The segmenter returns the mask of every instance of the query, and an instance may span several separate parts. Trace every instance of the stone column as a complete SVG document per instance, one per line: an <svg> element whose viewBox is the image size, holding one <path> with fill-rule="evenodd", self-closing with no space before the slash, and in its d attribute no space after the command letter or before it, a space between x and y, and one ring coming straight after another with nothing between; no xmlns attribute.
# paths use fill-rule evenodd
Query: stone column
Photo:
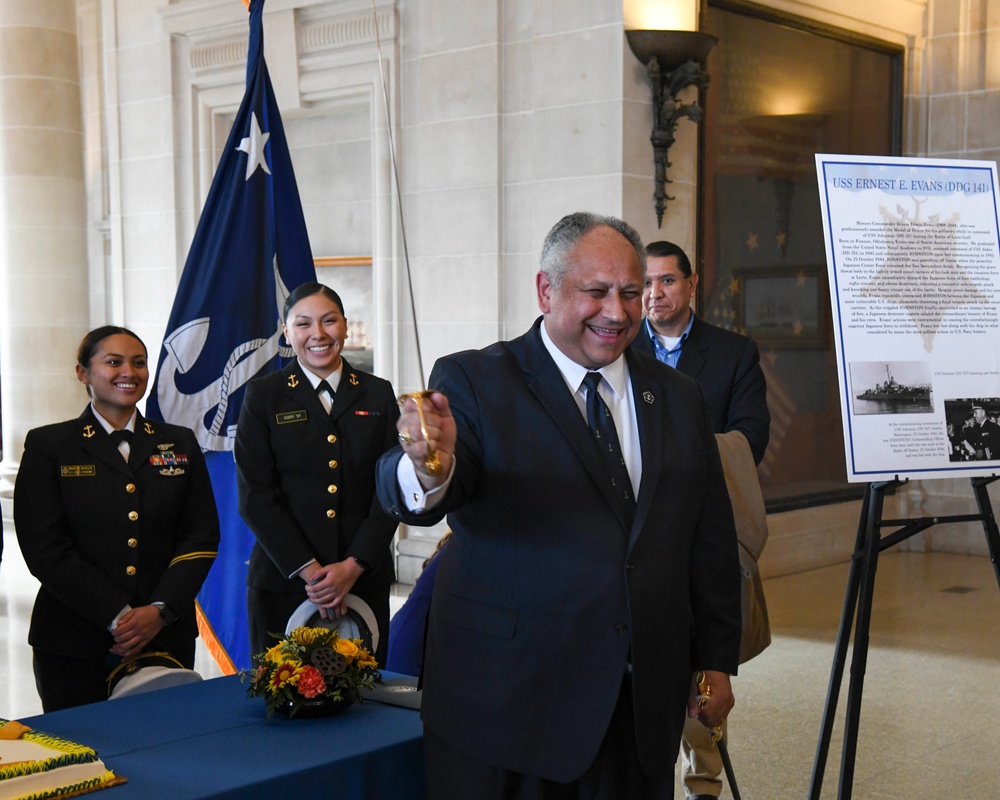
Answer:
<svg viewBox="0 0 1000 800"><path fill-rule="evenodd" d="M0 491L7 495L22 452L24 437L29 428L78 415L86 399L73 374L76 345L89 325L89 304L82 122L76 9L75 0L3 0L0 4L0 378L3 460L0 464Z"/></svg>

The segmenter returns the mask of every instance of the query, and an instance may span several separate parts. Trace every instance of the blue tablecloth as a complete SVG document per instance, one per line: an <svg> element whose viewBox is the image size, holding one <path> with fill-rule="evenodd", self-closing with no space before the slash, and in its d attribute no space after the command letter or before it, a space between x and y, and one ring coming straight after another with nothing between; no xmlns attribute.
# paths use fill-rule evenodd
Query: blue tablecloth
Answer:
<svg viewBox="0 0 1000 800"><path fill-rule="evenodd" d="M269 798L278 797L419 800L425 797L421 723L418 711L368 701L354 705L334 717L315 719L288 719L276 714L267 722L262 698L246 698L246 687L236 675L57 712L21 720L33 728L93 747L109 768L129 782L97 795L104 800L200 800L204 798Z"/></svg>

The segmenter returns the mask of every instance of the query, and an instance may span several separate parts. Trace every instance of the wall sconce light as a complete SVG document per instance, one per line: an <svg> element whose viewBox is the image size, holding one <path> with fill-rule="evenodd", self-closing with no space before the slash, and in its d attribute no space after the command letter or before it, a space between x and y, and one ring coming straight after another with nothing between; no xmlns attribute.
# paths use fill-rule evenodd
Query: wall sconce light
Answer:
<svg viewBox="0 0 1000 800"><path fill-rule="evenodd" d="M651 139L654 151L655 179L655 205L660 228L667 200L674 200L666 192L665 185L670 182L666 173L671 164L666 156L675 139L675 132L680 119L686 117L697 124L703 118L703 110L696 102L684 104L677 97L681 90L692 85L702 90L708 86L710 78L701 66L718 40L715 36L703 32L663 30L627 30L626 35L631 50L646 69L652 85L653 114L654 118Z"/></svg>

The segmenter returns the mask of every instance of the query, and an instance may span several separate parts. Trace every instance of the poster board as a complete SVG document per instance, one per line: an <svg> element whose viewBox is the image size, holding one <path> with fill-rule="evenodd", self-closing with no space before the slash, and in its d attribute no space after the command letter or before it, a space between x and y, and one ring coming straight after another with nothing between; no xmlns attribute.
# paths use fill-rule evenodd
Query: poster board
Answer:
<svg viewBox="0 0 1000 800"><path fill-rule="evenodd" d="M976 477L1000 473L1000 240L996 162L816 154L816 160L825 242L849 482L867 482L906 478Z"/></svg>

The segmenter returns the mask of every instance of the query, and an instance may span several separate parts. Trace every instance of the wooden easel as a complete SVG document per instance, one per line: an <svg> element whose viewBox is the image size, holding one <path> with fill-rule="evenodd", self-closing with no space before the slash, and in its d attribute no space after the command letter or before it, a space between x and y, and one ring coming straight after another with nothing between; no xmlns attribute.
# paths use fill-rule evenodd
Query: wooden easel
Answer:
<svg viewBox="0 0 1000 800"><path fill-rule="evenodd" d="M851 632L854 626L854 646L847 703L838 800L850 800L852 794L858 730L867 657L875 577L879 553L936 524L981 521L999 586L1000 582L1000 535L986 487L1000 476L970 478L978 508L977 514L882 520L885 493L904 484L906 480L894 480L870 484L866 486L852 562L840 623L826 702L810 785L809 800L819 800ZM882 528L886 526L902 526L883 537Z"/></svg>

